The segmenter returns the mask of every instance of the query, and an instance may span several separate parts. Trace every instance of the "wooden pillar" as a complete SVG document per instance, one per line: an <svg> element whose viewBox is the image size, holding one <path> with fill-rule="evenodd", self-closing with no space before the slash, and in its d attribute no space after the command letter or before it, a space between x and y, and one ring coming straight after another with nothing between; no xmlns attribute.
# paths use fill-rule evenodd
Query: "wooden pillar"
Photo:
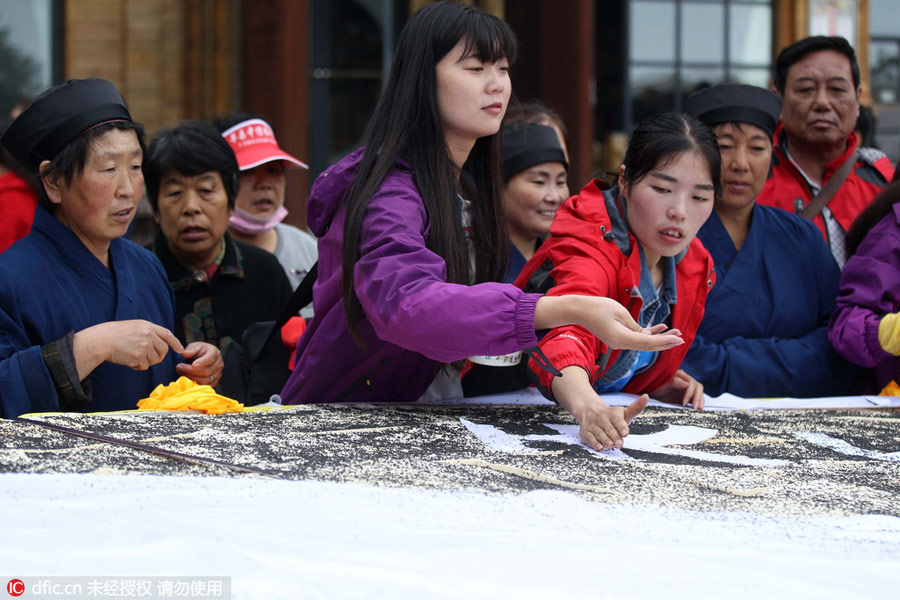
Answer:
<svg viewBox="0 0 900 600"><path fill-rule="evenodd" d="M570 161L569 182L573 192L579 190L590 178L593 168L593 148L595 91L594 66L594 0L560 0L555 2L540 2L539 28L540 58L539 69L542 74L540 84L540 97L544 103L561 113L567 126L569 135L568 142Z"/></svg>
<svg viewBox="0 0 900 600"><path fill-rule="evenodd" d="M125 82L124 56L127 47L125 3L121 0L98 0L94 2L83 0L70 0L65 4L64 69L63 79L93 77L108 79L121 89Z"/></svg>
<svg viewBox="0 0 900 600"><path fill-rule="evenodd" d="M775 0L775 13L776 29L774 38L775 44L773 57L777 56L780 51L785 47L807 36L808 32L808 0Z"/></svg>
<svg viewBox="0 0 900 600"><path fill-rule="evenodd" d="M69 0L64 4L65 22L63 78L103 77L112 81L123 95L135 119L142 122L151 136L161 127L173 125L185 117L204 118L229 109L234 103L230 87L234 79L234 34L229 27L233 14L229 9L235 1L207 0L143 0L139 2L123 0Z"/></svg>
<svg viewBox="0 0 900 600"><path fill-rule="evenodd" d="M261 114L274 126L280 147L305 162L309 160L309 83L310 61L309 32L312 25L309 18L310 8L308 0L256 0L242 3L241 30L242 34L240 107L243 111ZM302 228L306 225L305 205L311 183L308 171L301 169L287 169L287 189L285 205L290 213L285 221Z"/></svg>
<svg viewBox="0 0 900 600"><path fill-rule="evenodd" d="M189 0L183 3L185 14L184 42L185 52L184 87L186 91L184 111L188 117L206 120L231 111L237 99L236 41L238 37L235 23L236 11L235 0Z"/></svg>
<svg viewBox="0 0 900 600"><path fill-rule="evenodd" d="M861 103L872 106L871 73L869 51L870 39L869 22L870 18L869 14L869 0L857 0L857 43L856 50L858 62L860 67L862 88L861 99Z"/></svg>
<svg viewBox="0 0 900 600"><path fill-rule="evenodd" d="M568 130L568 146L570 157L569 183L571 192L579 190L590 178L593 168L593 145L595 94L594 61L594 0L559 0L552 2L537 0L508 0L505 7L505 18L517 35L519 43L519 60L512 72L514 93L520 101L538 101L561 114Z"/></svg>

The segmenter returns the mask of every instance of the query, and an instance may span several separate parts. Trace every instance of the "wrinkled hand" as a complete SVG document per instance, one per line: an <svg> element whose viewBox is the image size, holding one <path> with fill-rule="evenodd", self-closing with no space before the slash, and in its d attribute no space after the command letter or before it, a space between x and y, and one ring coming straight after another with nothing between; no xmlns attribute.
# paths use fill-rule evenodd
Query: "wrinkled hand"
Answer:
<svg viewBox="0 0 900 600"><path fill-rule="evenodd" d="M205 342L194 342L185 347L181 355L187 362L176 364L176 370L179 375L184 375L196 383L213 386L221 380L221 376L224 366L224 362L220 350L213 345Z"/></svg>
<svg viewBox="0 0 900 600"><path fill-rule="evenodd" d="M145 370L162 361L170 348L179 353L183 351L183 346L170 330L145 320L107 321L74 333L73 349L80 378L84 379L95 368L104 361L127 366L136 370Z"/></svg>
<svg viewBox="0 0 900 600"><path fill-rule="evenodd" d="M671 403L675 404L680 403L685 407L690 402L695 409L703 410L705 398L702 384L684 371L679 368L671 382L662 386L650 394L653 398L662 402Z"/></svg>
<svg viewBox="0 0 900 600"><path fill-rule="evenodd" d="M585 407L581 414L575 416L580 425L580 436L582 441L593 449L598 450L623 447L625 438L630 432L628 425L646 406L650 398L645 393L627 407L616 406L610 407L601 402L595 402Z"/></svg>

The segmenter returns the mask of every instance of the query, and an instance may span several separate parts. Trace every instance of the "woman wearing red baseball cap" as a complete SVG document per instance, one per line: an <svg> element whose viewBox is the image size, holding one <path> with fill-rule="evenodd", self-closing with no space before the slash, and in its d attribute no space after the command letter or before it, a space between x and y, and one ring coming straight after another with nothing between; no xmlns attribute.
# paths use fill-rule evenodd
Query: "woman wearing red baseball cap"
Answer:
<svg viewBox="0 0 900 600"><path fill-rule="evenodd" d="M214 123L234 151L241 173L240 187L233 214L229 220L229 232L237 240L254 245L275 254L287 274L293 289L297 287L318 257L316 241L312 235L296 227L282 222L288 213L284 206L286 182L285 169L292 166L308 169L308 165L282 150L277 143L273 129L269 123L257 115L239 113L225 118L216 119Z"/></svg>

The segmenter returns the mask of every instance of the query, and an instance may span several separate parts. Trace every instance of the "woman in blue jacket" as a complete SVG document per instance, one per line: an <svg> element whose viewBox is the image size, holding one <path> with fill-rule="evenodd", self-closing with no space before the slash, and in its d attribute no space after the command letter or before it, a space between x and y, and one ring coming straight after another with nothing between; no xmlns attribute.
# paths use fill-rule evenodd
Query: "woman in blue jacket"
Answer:
<svg viewBox="0 0 900 600"><path fill-rule="evenodd" d="M224 366L218 349L202 341L183 346L171 331L173 326L173 296L161 264L150 252L123 238L134 216L143 191L142 161L144 153L143 128L134 122L118 91L110 82L99 79L72 80L43 92L12 124L1 139L4 146L41 181L40 198L31 232L0 256L0 417L13 418L23 413L51 411L96 411L132 409L159 384L168 384L180 373L201 384L214 385ZM188 362L178 361L176 352Z"/></svg>
<svg viewBox="0 0 900 600"><path fill-rule="evenodd" d="M855 369L838 356L827 339L827 326L836 298L840 271L819 231L811 222L782 210L757 204L757 198L767 179L772 153L772 140L782 101L770 91L747 85L718 85L693 94L686 103L686 111L714 129L722 157L722 196L716 199L715 210L697 235L714 259L717 283L707 298L705 315L681 368L702 382L707 393L714 396L727 392L744 397L790 396L795 397L835 396L845 393L853 379Z"/></svg>

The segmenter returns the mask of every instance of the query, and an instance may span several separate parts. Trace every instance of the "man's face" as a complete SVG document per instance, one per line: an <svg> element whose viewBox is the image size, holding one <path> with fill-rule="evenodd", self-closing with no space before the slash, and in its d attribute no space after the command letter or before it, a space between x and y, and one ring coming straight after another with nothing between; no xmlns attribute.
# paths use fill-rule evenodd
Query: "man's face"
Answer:
<svg viewBox="0 0 900 600"><path fill-rule="evenodd" d="M808 54L789 68L786 80L781 118L789 138L809 144L828 145L842 145L854 129L859 113L859 89L854 86L849 58L835 51L825 50Z"/></svg>

